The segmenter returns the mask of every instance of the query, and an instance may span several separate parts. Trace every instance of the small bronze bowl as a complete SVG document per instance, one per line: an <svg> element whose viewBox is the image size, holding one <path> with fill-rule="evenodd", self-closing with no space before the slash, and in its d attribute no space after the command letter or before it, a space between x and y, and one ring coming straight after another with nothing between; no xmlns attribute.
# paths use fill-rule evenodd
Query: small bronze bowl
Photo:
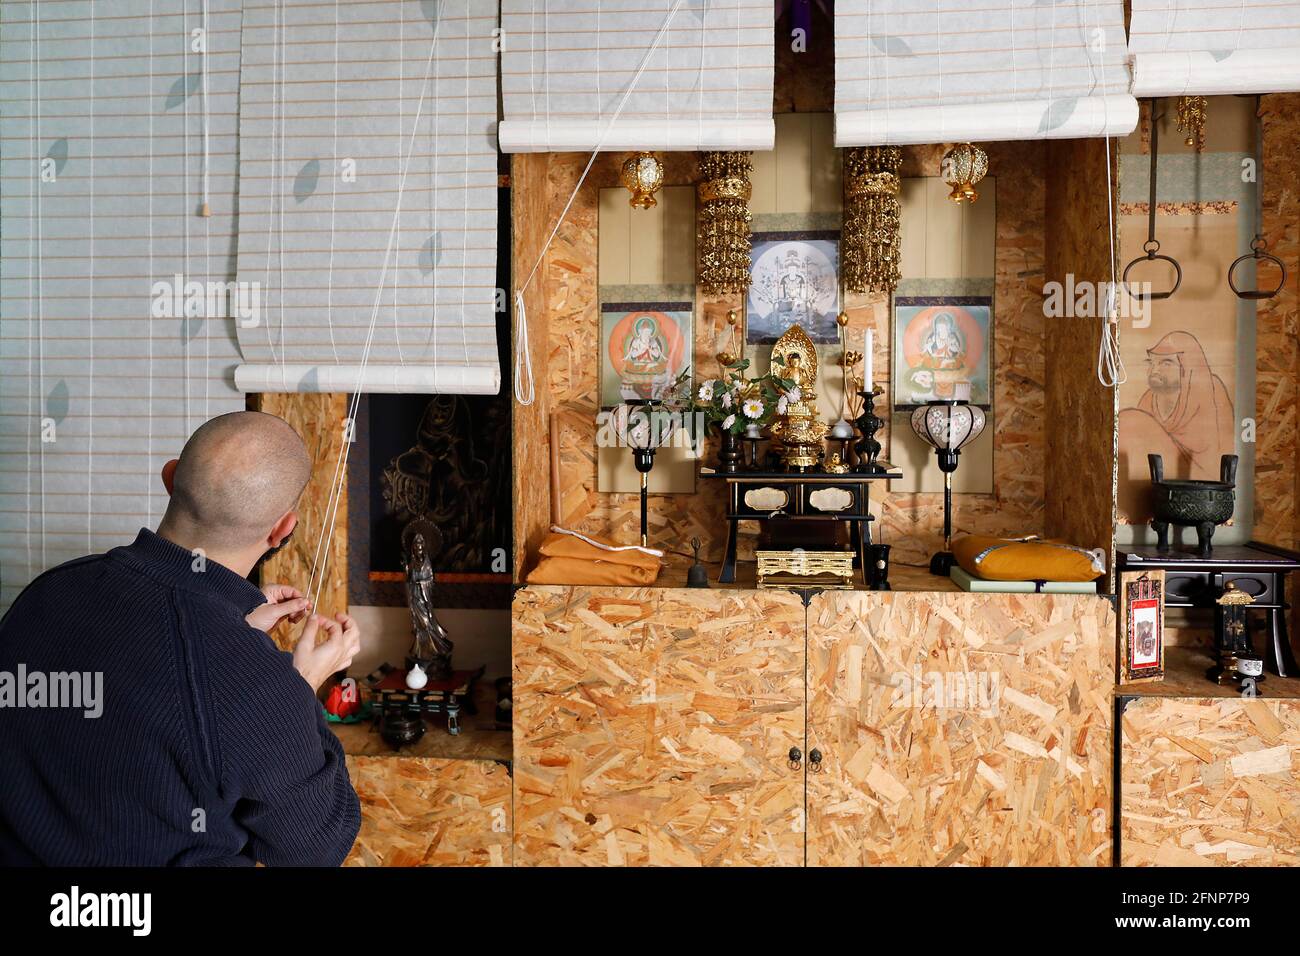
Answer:
<svg viewBox="0 0 1300 956"><path fill-rule="evenodd" d="M406 713L385 713L381 719L380 732L382 739L395 749L415 743L425 734L425 724L421 715Z"/></svg>

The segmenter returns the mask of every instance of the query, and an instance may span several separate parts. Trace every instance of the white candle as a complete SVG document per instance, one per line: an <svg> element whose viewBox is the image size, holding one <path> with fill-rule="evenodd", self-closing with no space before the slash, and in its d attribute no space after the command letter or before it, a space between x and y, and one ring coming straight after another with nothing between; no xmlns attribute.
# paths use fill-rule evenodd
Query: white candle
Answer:
<svg viewBox="0 0 1300 956"><path fill-rule="evenodd" d="M867 392L871 392L874 386L873 363L873 329L867 328L865 335L864 353L865 359L865 388Z"/></svg>

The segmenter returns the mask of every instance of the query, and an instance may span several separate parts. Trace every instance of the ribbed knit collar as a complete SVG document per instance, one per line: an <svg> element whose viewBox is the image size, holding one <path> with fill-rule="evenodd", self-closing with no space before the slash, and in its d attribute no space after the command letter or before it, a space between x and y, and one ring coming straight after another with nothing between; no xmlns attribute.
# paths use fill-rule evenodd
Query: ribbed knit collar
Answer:
<svg viewBox="0 0 1300 956"><path fill-rule="evenodd" d="M265 601L265 596L256 586L224 566L210 559L205 559L201 571L195 569L196 554L142 527L133 544L113 549L109 554L134 566L164 583L192 591L221 597L230 601L245 615Z"/></svg>

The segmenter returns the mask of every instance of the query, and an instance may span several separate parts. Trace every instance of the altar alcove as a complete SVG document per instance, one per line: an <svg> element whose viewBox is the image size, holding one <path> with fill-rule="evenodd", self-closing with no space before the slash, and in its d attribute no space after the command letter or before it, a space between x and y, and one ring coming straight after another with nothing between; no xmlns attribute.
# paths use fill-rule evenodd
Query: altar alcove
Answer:
<svg viewBox="0 0 1300 956"><path fill-rule="evenodd" d="M902 278L894 295L845 293L840 306L849 319L839 342L819 343L818 411L829 424L842 416L844 347L862 351L866 330L873 331L874 382L885 389L875 408L884 421L881 456L904 471L904 479L872 488L873 540L892 545L891 581L896 589L954 590L953 582L925 571L930 555L942 547L943 487L933 452L910 432L907 410L891 407L895 297L971 293L991 299L988 423L984 434L963 453L954 484L953 534L1050 537L1110 555L1113 547L1116 412L1114 391L1097 380L1103 321L1095 316L1047 317L1045 303L1052 281L1068 287L1111 281L1108 196L1116 196L1118 155L1101 139L1053 139L983 144L990 165L977 202L959 206L948 201L941 166L946 144L902 146ZM523 292L537 401L515 413L515 572L519 581L536 562L538 544L552 524L626 543L639 541L640 503L633 482L612 486L604 475L617 460L635 481L627 448L597 448L598 415L609 406L601 387L602 306L630 289L665 291L693 306L690 372L695 382L719 376L718 352L736 350L728 312L745 309L745 295L709 298L694 284L695 200L699 153L665 151L661 207L629 210L620 172L627 153L601 152L587 171L588 153L518 153L512 157L515 274L526 275L545 248L535 281ZM753 153L751 213L755 243L767 236L838 235L842 215L841 152L834 145L833 23L816 17L808 54L795 54L777 37L774 150ZM691 478L718 460L713 431L699 454L651 471L649 544L666 552L658 586L682 585L696 536L715 583L726 540L725 491L720 482ZM757 526L740 525L741 576L751 582ZM742 351L758 375L766 371L771 345L751 342Z"/></svg>

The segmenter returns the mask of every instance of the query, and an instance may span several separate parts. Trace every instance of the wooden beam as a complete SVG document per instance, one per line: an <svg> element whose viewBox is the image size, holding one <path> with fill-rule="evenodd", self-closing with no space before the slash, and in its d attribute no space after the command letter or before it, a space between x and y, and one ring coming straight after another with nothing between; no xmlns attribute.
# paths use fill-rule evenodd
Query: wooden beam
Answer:
<svg viewBox="0 0 1300 956"><path fill-rule="evenodd" d="M268 559L261 567L261 584L282 583L307 591L318 544L324 532L329 537L328 558L325 562L325 582L315 611L329 616L348 611L347 547L347 483L344 477L334 515L332 534L325 532L325 523L344 434L344 426L348 411L348 396L342 393L320 394L288 394L266 393L256 396L254 406L257 410L278 416L290 424L305 441L313 462L312 475L299 503L299 522L292 536L279 553ZM299 627L282 624L270 634L280 647L290 649Z"/></svg>

